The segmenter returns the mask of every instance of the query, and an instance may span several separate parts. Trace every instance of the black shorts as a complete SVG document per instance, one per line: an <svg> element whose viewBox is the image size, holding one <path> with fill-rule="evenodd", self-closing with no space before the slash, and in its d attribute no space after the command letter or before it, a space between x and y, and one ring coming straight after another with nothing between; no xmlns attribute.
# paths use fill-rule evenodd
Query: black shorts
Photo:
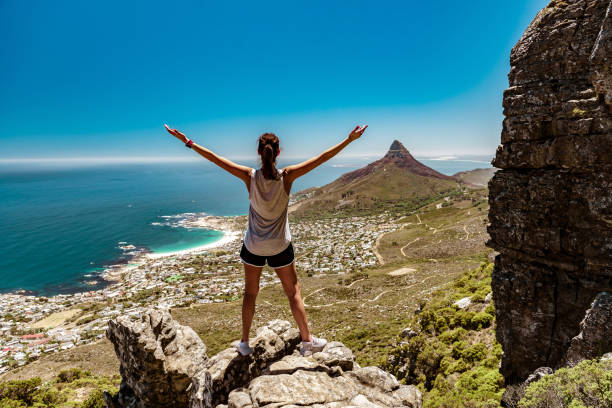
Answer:
<svg viewBox="0 0 612 408"><path fill-rule="evenodd" d="M240 253L240 258L243 263L254 266L263 267L267 261L268 265L272 268L278 268L287 266L294 262L294 250L291 242L286 249L276 255L268 256L262 256L253 254L247 250L246 246L243 244Z"/></svg>

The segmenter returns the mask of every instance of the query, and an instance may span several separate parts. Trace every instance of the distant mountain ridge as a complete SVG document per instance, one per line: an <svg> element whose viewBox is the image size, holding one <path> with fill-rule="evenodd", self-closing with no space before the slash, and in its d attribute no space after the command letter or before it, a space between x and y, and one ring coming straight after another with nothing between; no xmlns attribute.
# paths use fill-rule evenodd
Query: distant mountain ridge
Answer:
<svg viewBox="0 0 612 408"><path fill-rule="evenodd" d="M442 174L416 160L399 140L394 140L384 157L357 170L345 174L340 177L338 181L347 183L359 178L369 175L383 168L387 165L394 165L400 168L405 169L417 175L428 177L433 177L445 180L453 180L453 177Z"/></svg>

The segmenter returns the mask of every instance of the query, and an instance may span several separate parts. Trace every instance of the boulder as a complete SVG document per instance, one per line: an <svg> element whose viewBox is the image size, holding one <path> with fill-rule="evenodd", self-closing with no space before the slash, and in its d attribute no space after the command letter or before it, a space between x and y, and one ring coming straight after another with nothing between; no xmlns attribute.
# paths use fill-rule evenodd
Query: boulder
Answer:
<svg viewBox="0 0 612 408"><path fill-rule="evenodd" d="M334 341L327 344L321 352L313 353L313 358L317 361L329 367L338 367L345 371L354 369L354 357L352 351L339 342Z"/></svg>
<svg viewBox="0 0 612 408"><path fill-rule="evenodd" d="M275 320L256 330L256 337L250 340L250 346L255 350L248 356L241 356L233 346L222 351L208 360L205 366L210 373L212 379L213 401L214 405L226 402L229 391L248 385L251 380L258 376L272 363L293 352L301 341L301 337L298 330L292 327L288 321Z"/></svg>
<svg viewBox="0 0 612 408"><path fill-rule="evenodd" d="M471 304L471 300L470 297L466 297L462 298L453 303L456 307L460 309L464 309L468 308Z"/></svg>
<svg viewBox="0 0 612 408"><path fill-rule="evenodd" d="M580 324L580 333L572 339L566 357L566 365L573 366L583 360L598 358L603 354L612 350L612 338L610 335L610 328L612 328L612 294L605 292L601 292L595 298Z"/></svg>
<svg viewBox="0 0 612 408"><path fill-rule="evenodd" d="M210 373L206 369L207 356L206 347L197 334L189 327L178 324L167 311L153 309L140 316L121 316L109 322L106 335L113 344L120 363L120 371L122 381L119 392L115 396L105 395L106 402L109 407L160 408L177 408L191 406L196 407L211 407L212 385Z"/></svg>
<svg viewBox="0 0 612 408"><path fill-rule="evenodd" d="M410 327L407 327L403 329L401 333L401 337L406 339L409 340L413 337L417 336L418 334L415 330Z"/></svg>
<svg viewBox="0 0 612 408"><path fill-rule="evenodd" d="M537 369L531 374L528 377L525 381L525 386L527 386L533 382L537 381L546 376L549 375L553 374L553 372L552 368L548 367L541 367Z"/></svg>

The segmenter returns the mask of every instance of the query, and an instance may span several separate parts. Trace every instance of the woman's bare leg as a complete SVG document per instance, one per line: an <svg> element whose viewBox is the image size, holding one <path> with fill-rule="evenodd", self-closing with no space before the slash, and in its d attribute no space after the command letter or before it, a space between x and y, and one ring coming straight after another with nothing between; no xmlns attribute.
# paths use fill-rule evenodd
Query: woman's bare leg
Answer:
<svg viewBox="0 0 612 408"><path fill-rule="evenodd" d="M260 267L250 265L243 263L245 272L245 288L243 297L242 312L242 336L241 341L247 342L249 338L249 334L255 310L255 305L256 299L259 289L259 284L262 268Z"/></svg>
<svg viewBox="0 0 612 408"><path fill-rule="evenodd" d="M311 335L309 329L305 310L297 278L297 270L296 272L295 262L287 266L274 269L281 281L284 290L289 300L291 310L300 332L303 341L312 341Z"/></svg>

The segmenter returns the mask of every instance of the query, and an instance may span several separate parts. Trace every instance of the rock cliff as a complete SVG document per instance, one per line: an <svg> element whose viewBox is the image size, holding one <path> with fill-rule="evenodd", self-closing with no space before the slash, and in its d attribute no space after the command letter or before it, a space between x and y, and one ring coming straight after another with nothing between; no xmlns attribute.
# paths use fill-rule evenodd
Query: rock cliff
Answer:
<svg viewBox="0 0 612 408"><path fill-rule="evenodd" d="M165 407L188 408L251 408L312 407L320 408L365 407L372 408L395 407L422 408L422 397L418 389L411 385L400 385L394 376L376 367L359 367L355 362L352 352L340 342L329 342L321 352L302 357L297 350L300 339L299 331L285 321L276 320L257 330L257 336L250 342L255 351L249 356L240 356L233 346L208 359L205 346L193 330L174 321L169 313L151 309L146 315L135 317L122 316L109 322L107 337L113 342L120 364L122 383L116 396L105 394L107 408L160 408Z"/></svg>
<svg viewBox="0 0 612 408"><path fill-rule="evenodd" d="M572 340L581 330L580 323L598 293L612 290L612 13L610 0L554 0L538 14L511 52L509 86L503 96L504 118L501 142L492 165L500 169L490 181L489 246L500 252L496 259L492 285L497 317L497 337L504 350L501 371L509 385L519 383L539 367L557 368L565 363L565 357Z"/></svg>

